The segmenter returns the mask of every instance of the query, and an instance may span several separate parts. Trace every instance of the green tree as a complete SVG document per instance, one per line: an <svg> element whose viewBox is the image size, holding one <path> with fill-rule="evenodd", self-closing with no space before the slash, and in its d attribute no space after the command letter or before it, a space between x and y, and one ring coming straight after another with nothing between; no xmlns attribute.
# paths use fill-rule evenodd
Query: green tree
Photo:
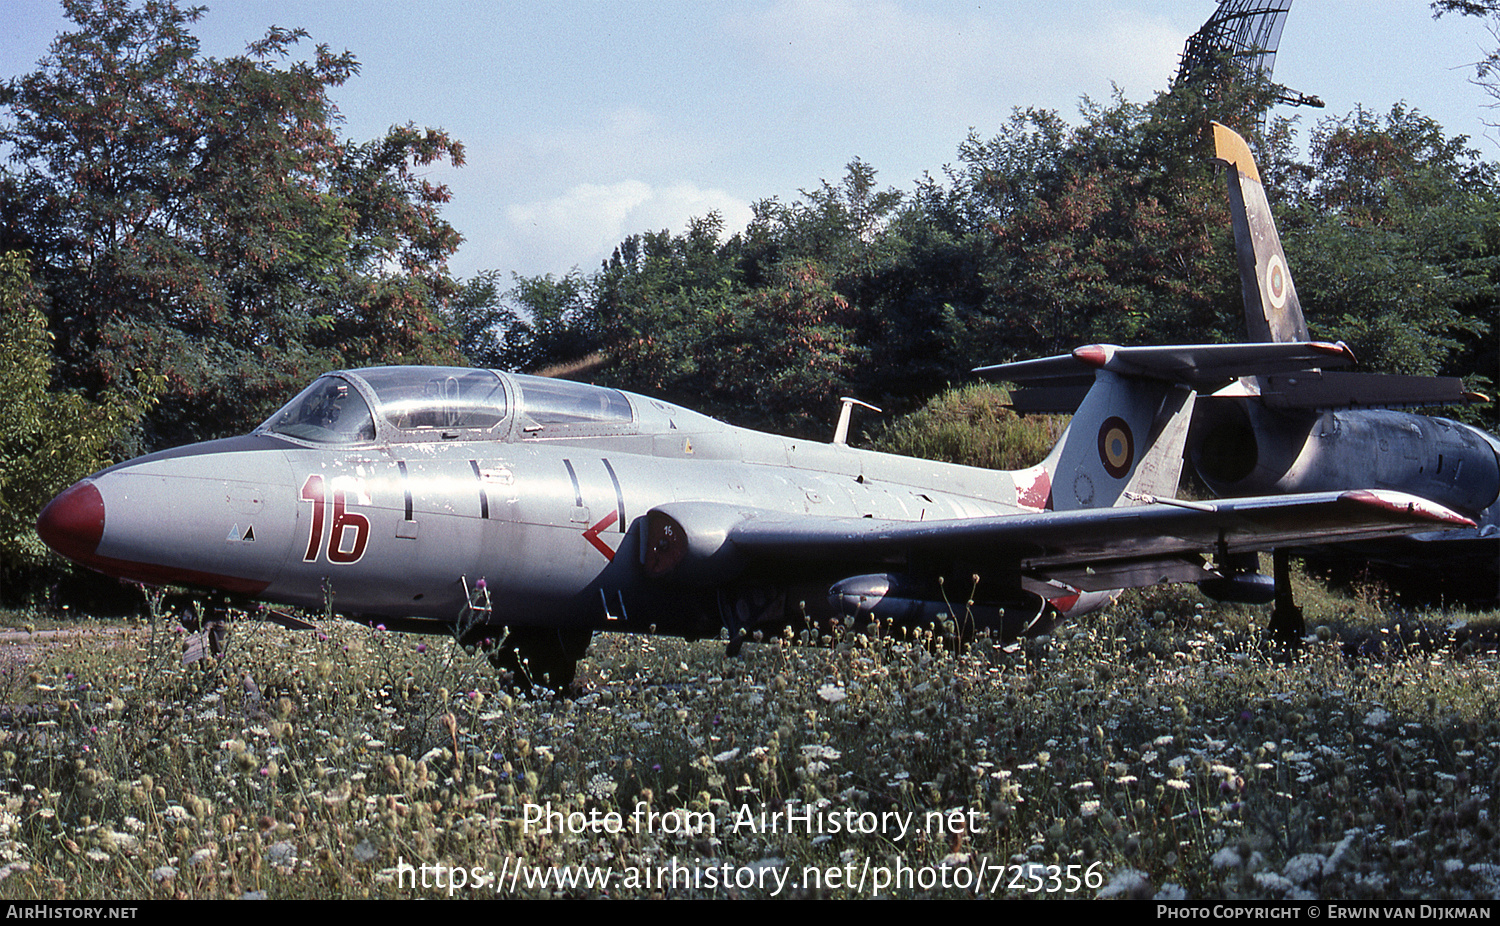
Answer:
<svg viewBox="0 0 1500 926"><path fill-rule="evenodd" d="M594 279L591 289L602 343L610 358L606 379L623 386L650 390L672 398L710 398L712 370L704 358L711 352L704 342L721 334L710 321L733 307L745 292L740 265L742 240L737 236L721 244L722 220L716 213L693 221L685 233L676 237L665 231L627 236ZM733 409L715 406L708 410L736 418Z"/></svg>
<svg viewBox="0 0 1500 926"><path fill-rule="evenodd" d="M1470 376L1474 387L1483 389L1497 373L1493 326L1500 313L1500 196L1495 165L1483 162L1462 137L1451 138L1431 119L1399 105L1383 118L1359 109L1348 117L1323 120L1311 136L1311 183L1283 224L1284 238L1310 328L1315 336L1348 341L1366 369L1425 375L1441 373Z"/></svg>
<svg viewBox="0 0 1500 926"><path fill-rule="evenodd" d="M492 368L531 372L553 369L580 362L600 347L600 331L591 282L576 270L560 278L549 274L533 277L514 276L512 288L501 294L495 273L485 273L468 282L450 305L450 314L465 334L461 346L472 363Z"/></svg>
<svg viewBox="0 0 1500 926"><path fill-rule="evenodd" d="M978 241L989 238L980 262L989 294L976 316L986 319L991 361L1066 351L1092 340L1128 343L1238 338L1238 301L1227 286L1234 267L1232 252L1220 232L1228 227L1222 184L1209 164L1206 138L1208 102L1196 86L1184 85L1141 106L1118 98L1110 105L1085 103L1081 125L1066 129L1052 113L1020 112L999 136L984 144L973 138L961 149L963 169L949 172L973 205L967 212L968 235ZM1215 105L1237 116L1260 105L1248 92Z"/></svg>
<svg viewBox="0 0 1500 926"><path fill-rule="evenodd" d="M837 292L822 262L806 258L776 260L756 270L762 285L749 286L739 282L742 242L737 239L718 245L718 216L694 222L685 235L653 234L628 238L595 281L610 364L605 378L620 385L647 390L746 425L821 434L863 355L852 333L852 309L847 299Z"/></svg>
<svg viewBox="0 0 1500 926"><path fill-rule="evenodd" d="M90 402L75 392L52 390L51 336L47 329L42 293L34 283L26 254L12 251L0 253L0 572L9 580L40 564L47 553L33 527L42 507L62 489L107 463L114 441L150 402L150 394L159 386L156 377L142 374L136 378L141 389L110 393L102 403Z"/></svg>
<svg viewBox="0 0 1500 926"><path fill-rule="evenodd" d="M802 191L801 199L787 204L773 198L754 204L752 220L746 234L747 264L767 275L778 262L816 259L837 279L867 271L878 258L886 224L899 208L905 196L895 189L878 189L875 168L857 158L847 165L844 179L836 185L823 181L817 190ZM749 282L755 286L764 277L752 276Z"/></svg>
<svg viewBox="0 0 1500 926"><path fill-rule="evenodd" d="M770 285L753 290L709 320L713 328L709 342L712 346L703 363L712 373L711 387L716 398L738 397L751 403L757 423L766 426L774 424L797 433L823 436L836 411L839 396L847 391L864 352L854 339L851 326L853 311L849 301L836 291L819 263L812 261L790 261L778 265Z"/></svg>
<svg viewBox="0 0 1500 926"><path fill-rule="evenodd" d="M61 378L97 396L129 384L135 369L159 370L168 388L140 438L147 447L241 431L314 373L330 366L370 362L411 362L456 357L453 340L433 309L457 290L444 265L461 238L437 213L449 193L415 175L414 168L444 159L461 164L463 148L440 131L401 127L363 146L341 140L330 92L359 71L354 56L320 46L298 59L304 32L274 28L241 57L204 59L189 29L202 13L167 0L136 7L124 0L64 0L76 30L59 36L37 71L0 86L0 140L13 154L1 187L0 245L32 251L47 295Z"/></svg>

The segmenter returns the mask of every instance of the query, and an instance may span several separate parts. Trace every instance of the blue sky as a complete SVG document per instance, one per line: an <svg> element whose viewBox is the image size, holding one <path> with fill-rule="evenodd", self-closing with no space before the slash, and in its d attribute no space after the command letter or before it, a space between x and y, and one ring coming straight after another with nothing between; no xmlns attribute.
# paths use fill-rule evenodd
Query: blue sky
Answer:
<svg viewBox="0 0 1500 926"><path fill-rule="evenodd" d="M443 127L467 146L467 165L431 173L454 191L445 215L467 238L451 266L461 278L489 269L530 275L595 269L625 234L665 228L680 232L689 217L718 210L732 227L743 224L755 199L791 199L825 179L836 182L856 156L876 168L881 183L908 191L923 172L940 173L971 129L988 138L1018 105L1051 108L1074 120L1081 97L1108 100L1113 86L1140 102L1168 85L1184 41L1216 9L1215 0L998 0L948 3L901 0L741 0L737 2L487 2L483 0L317 0L203 0L210 8L195 28L205 54L222 57L240 53L272 25L305 28L312 41L355 53L363 71L335 94L349 139L370 140L395 123ZM1382 113L1399 101L1433 116L1452 134L1468 134L1487 160L1500 159L1500 134L1482 121L1500 122L1483 91L1471 84L1472 64L1497 43L1478 20L1450 16L1434 21L1425 0L1297 0L1285 24L1275 79L1326 100L1326 111L1300 110L1304 130L1324 114L1347 114L1357 105ZM67 23L56 0L1 0L0 78L29 73Z"/></svg>

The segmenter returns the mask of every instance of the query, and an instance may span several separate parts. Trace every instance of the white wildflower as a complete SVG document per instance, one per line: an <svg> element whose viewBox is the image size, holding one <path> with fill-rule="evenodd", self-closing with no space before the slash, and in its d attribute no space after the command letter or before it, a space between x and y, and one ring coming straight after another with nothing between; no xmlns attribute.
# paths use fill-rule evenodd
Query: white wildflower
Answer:
<svg viewBox="0 0 1500 926"><path fill-rule="evenodd" d="M1100 890L1097 896L1102 899L1123 896L1127 897L1138 896L1150 890L1150 884L1146 874L1136 869L1124 868L1115 872L1109 884Z"/></svg>
<svg viewBox="0 0 1500 926"><path fill-rule="evenodd" d="M840 685L831 683L823 685L819 688L817 693L822 700L829 703L838 703L844 700L847 696L845 688Z"/></svg>
<svg viewBox="0 0 1500 926"><path fill-rule="evenodd" d="M1283 869L1283 873L1287 879L1296 884L1304 885L1321 876L1329 861L1323 856L1316 853L1301 853L1288 860Z"/></svg>
<svg viewBox="0 0 1500 926"><path fill-rule="evenodd" d="M1291 890L1294 886L1288 879L1272 872L1263 872L1254 874L1254 881L1263 889L1274 892L1285 892Z"/></svg>
<svg viewBox="0 0 1500 926"><path fill-rule="evenodd" d="M23 873L31 870L31 866L29 862L21 861L17 861L6 865L0 869L0 881L4 880L12 874L19 872Z"/></svg>

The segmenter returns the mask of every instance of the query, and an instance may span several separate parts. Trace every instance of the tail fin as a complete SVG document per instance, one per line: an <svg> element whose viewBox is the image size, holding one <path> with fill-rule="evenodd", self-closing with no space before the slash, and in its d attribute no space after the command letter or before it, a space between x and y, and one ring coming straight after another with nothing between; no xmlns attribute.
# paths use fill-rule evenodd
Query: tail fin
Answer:
<svg viewBox="0 0 1500 926"><path fill-rule="evenodd" d="M1256 164L1244 139L1232 130L1216 122L1213 126L1216 158L1229 166L1228 186L1249 340L1262 342L1306 342L1309 338L1301 308Z"/></svg>
<svg viewBox="0 0 1500 926"><path fill-rule="evenodd" d="M1052 486L1051 502L1054 510L1112 507L1138 503L1142 496L1176 497L1184 456L1184 449L1196 393L1172 383L1098 371L1095 384L1075 414L1057 448L1044 464L1053 463L1048 475Z"/></svg>
<svg viewBox="0 0 1500 926"><path fill-rule="evenodd" d="M1282 343L1306 341L1309 333L1257 168L1245 140L1229 128L1213 122L1216 159L1229 166L1228 187L1249 340ZM1485 396L1465 390L1460 379L1453 377L1417 377L1383 374L1317 371L1293 378L1275 375L1273 371L1261 371L1241 383L1246 393L1259 395L1267 405L1280 408L1324 410L1357 407L1416 407L1489 401Z"/></svg>

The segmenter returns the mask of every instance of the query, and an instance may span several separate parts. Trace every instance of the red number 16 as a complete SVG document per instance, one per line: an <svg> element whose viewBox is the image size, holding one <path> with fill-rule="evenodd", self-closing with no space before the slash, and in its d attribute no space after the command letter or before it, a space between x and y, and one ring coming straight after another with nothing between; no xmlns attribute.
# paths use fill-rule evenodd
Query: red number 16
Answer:
<svg viewBox="0 0 1500 926"><path fill-rule="evenodd" d="M327 543L327 558L331 564L351 564L360 561L367 545L370 526L365 516L347 511L345 490L335 489L331 501L333 512L332 526ZM329 503L323 475L309 475L301 489L300 498L313 503L313 516L304 562L316 562L324 533L325 509ZM352 529L354 534L346 550L347 531Z"/></svg>

